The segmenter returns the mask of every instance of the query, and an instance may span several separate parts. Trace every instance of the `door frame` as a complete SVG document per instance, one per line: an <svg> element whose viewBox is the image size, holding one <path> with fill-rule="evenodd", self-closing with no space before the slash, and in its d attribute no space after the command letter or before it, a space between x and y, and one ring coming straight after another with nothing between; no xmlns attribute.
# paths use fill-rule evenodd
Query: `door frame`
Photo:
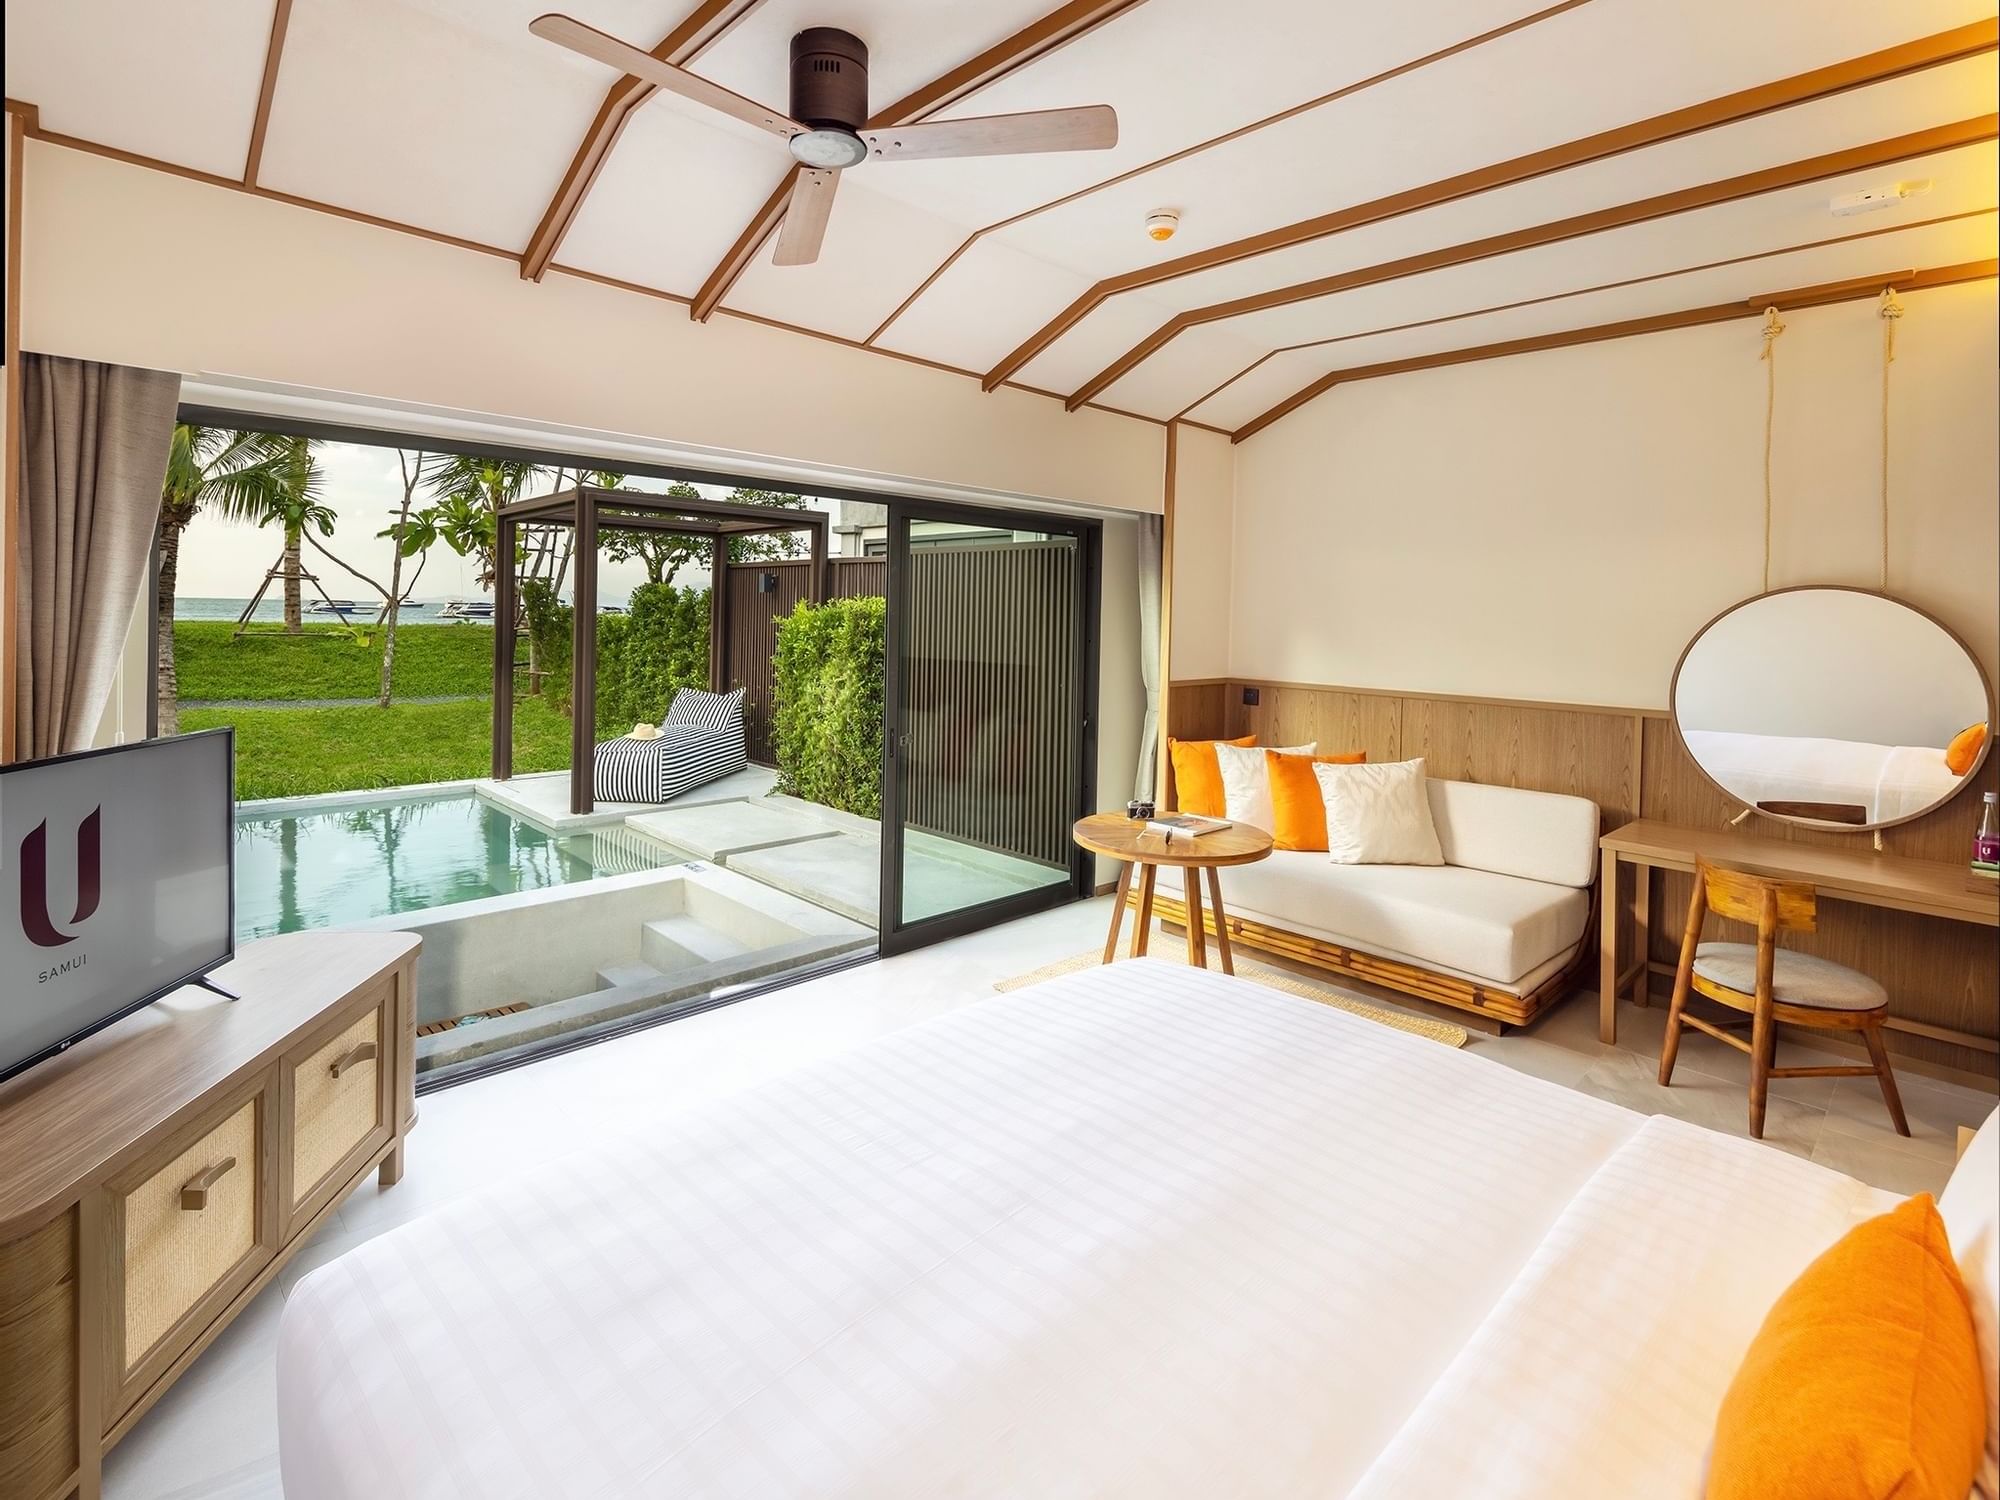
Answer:
<svg viewBox="0 0 2000 1500"><path fill-rule="evenodd" d="M1072 636L1082 660L1074 662L1083 729L1077 740L1077 762L1070 769L1070 816L1081 817L1094 809L1098 737L1102 551L1102 521L1014 507L983 507L909 499L888 501L887 571L884 584L886 641L883 710L883 747L878 952L887 957L1060 905L1094 894L1094 860L1072 842L1069 847L1069 879L907 923L902 918L906 757L901 752L906 649L909 635L906 602L910 578L909 523L918 520L1007 528L1075 538L1080 562Z"/></svg>

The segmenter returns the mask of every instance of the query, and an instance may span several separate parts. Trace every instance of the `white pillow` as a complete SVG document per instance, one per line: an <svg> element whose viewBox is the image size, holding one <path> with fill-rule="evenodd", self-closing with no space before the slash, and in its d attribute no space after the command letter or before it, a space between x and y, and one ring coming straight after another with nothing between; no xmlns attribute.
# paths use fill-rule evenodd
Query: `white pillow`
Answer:
<svg viewBox="0 0 2000 1500"><path fill-rule="evenodd" d="M1325 805L1330 861L1345 864L1442 865L1444 861L1433 820L1426 784L1424 759L1396 763L1314 764Z"/></svg>
<svg viewBox="0 0 2000 1500"><path fill-rule="evenodd" d="M1264 747L1244 747L1218 742L1215 747L1224 792L1225 816L1230 822L1245 825L1268 832L1272 830L1275 819ZM1301 746L1273 748L1271 753L1310 756L1316 752L1316 741Z"/></svg>
<svg viewBox="0 0 2000 1500"><path fill-rule="evenodd" d="M1960 1159L1937 1202L1972 1306L1981 1364L1987 1381L1987 1430L1984 1454L1974 1492L1990 1500L2000 1500L2000 1386L1995 1383L1996 1371L2000 1371L2000 1109L1984 1122Z"/></svg>

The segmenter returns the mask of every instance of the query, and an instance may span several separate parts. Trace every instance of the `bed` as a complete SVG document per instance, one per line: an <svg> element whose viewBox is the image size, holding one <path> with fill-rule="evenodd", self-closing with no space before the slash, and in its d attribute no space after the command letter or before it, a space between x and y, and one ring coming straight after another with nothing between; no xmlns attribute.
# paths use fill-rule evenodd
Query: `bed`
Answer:
<svg viewBox="0 0 2000 1500"><path fill-rule="evenodd" d="M1642 1115L1299 998L1207 972L1140 959L986 1001L449 1206L371 1241L304 1278L285 1305L277 1352L281 1461L287 1500L622 1496L882 1500L928 1497L1202 1497L1672 1497L1693 1494L1720 1394L1770 1301L1822 1248L1896 1198L1765 1146Z"/></svg>
<svg viewBox="0 0 2000 1500"><path fill-rule="evenodd" d="M1749 804L1814 804L1861 809L1863 823L1891 822L1927 810L1948 795L1960 780L1947 764L1944 748L1884 745L1837 739L1689 729L1681 731L1689 752L1707 774L1735 796Z"/></svg>
<svg viewBox="0 0 2000 1500"><path fill-rule="evenodd" d="M748 766L743 711L743 689L721 694L683 688L676 696L656 736L647 738L622 737L596 745L593 773L593 792L595 801L657 804Z"/></svg>

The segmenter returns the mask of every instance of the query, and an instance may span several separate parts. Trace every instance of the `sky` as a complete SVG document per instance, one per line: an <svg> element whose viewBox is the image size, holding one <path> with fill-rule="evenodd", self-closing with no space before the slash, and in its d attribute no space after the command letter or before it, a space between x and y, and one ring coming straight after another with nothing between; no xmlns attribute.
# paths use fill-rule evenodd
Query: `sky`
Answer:
<svg viewBox="0 0 2000 1500"><path fill-rule="evenodd" d="M403 491L396 449L328 442L316 445L314 455L322 471L322 502L337 515L335 534L324 544L338 557L386 586L392 561L391 543L377 534L392 523ZM176 597L249 599L283 550L282 533L276 528L229 522L200 513L184 532L180 549ZM433 547L411 598L427 601L480 597L477 557L460 558L443 544ZM305 551L307 572L317 573L327 594L336 599L379 600L368 587L308 546ZM599 557L600 602L622 604L646 575L639 563L621 563ZM706 575L701 569L683 569L674 582L705 587ZM628 481L633 488L664 491L667 482L644 478ZM727 487L703 485L696 487L716 499L728 494ZM552 475L541 489L554 487ZM307 584L306 599L316 597Z"/></svg>

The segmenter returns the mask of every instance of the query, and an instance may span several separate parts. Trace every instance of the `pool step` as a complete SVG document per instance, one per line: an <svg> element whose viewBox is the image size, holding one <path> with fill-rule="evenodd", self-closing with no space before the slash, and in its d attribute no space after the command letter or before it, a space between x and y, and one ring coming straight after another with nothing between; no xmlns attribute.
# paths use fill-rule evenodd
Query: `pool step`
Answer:
<svg viewBox="0 0 2000 1500"><path fill-rule="evenodd" d="M643 962L658 970L671 971L740 957L747 951L743 945L684 913L646 922L641 929L640 951Z"/></svg>
<svg viewBox="0 0 2000 1500"><path fill-rule="evenodd" d="M595 973L597 989L604 990L629 985L650 984L665 978L661 970L649 963L635 962L609 965L598 968Z"/></svg>

